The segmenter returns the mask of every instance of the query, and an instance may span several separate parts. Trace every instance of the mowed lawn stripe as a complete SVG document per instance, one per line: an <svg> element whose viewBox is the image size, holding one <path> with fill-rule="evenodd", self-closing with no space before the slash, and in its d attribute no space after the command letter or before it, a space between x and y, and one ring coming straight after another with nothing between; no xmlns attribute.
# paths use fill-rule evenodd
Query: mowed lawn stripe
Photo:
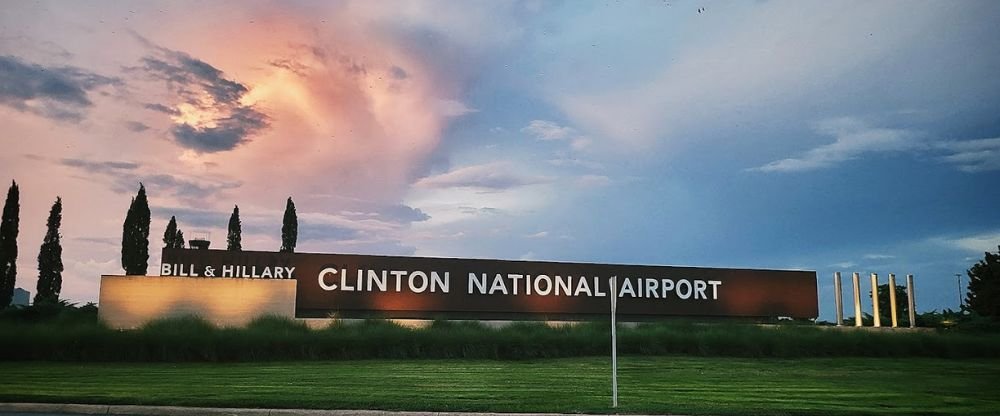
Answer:
<svg viewBox="0 0 1000 416"><path fill-rule="evenodd" d="M455 411L536 412L610 412L610 363L606 356L528 361L446 360L372 360L274 363L92 363L0 362L0 400L9 401L245 407L367 409ZM625 357L620 358L620 412L714 414L1000 414L1000 401L993 390L1000 381L1000 359L979 360L852 358L765 359L685 357Z"/></svg>

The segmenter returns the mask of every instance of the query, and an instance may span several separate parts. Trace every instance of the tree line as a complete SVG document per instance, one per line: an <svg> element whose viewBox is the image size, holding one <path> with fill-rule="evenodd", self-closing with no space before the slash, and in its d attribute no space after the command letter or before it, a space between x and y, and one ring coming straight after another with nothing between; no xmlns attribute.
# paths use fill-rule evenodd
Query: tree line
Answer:
<svg viewBox="0 0 1000 416"><path fill-rule="evenodd" d="M61 197L57 197L51 208L47 221L47 229L37 257L38 267L38 277L34 304L58 302L62 284L62 274L63 270L60 228L62 213ZM9 306L12 300L17 276L17 260L18 252L17 239L19 232L20 207L19 198L19 186L13 180L6 197L0 224L0 308Z"/></svg>
<svg viewBox="0 0 1000 416"><path fill-rule="evenodd" d="M58 302L62 286L63 261L60 230L62 213L62 198L57 196L50 210L46 225L47 229L38 254L38 278L34 303ZM121 254L121 264L127 275L146 275L148 267L148 240L150 229L150 212L145 186L140 183L136 196L132 198L123 224ZM19 186L13 181L8 191L0 220L0 309L9 306L12 300L17 274L17 267L19 223ZM970 280L966 299L962 309L986 317L1000 319L1000 245L997 254L986 252L984 258L967 270ZM286 202L281 233L282 240L280 252L294 253L298 231L297 216L294 204L290 196ZM228 223L227 250L241 251L241 224L238 205L235 205ZM163 236L164 248L185 248L184 233L178 228L175 216L171 216ZM887 284L878 288L880 295L880 313L888 313L889 290L897 290L897 299L905 298L903 286L890 289ZM906 317L906 305L899 308Z"/></svg>
<svg viewBox="0 0 1000 416"><path fill-rule="evenodd" d="M146 275L148 267L148 245L150 217L150 211L145 186L141 184L136 196L132 198L123 226L121 254L122 267L127 275ZM281 234L282 243L279 251L289 253L294 252L297 240L298 229L296 209L292 198L288 197L286 203ZM228 225L227 242L227 251L242 251L242 230L238 204L234 206ZM164 232L163 241L165 248L185 248L184 232L178 227L176 217L172 215Z"/></svg>
<svg viewBox="0 0 1000 416"><path fill-rule="evenodd" d="M62 213L62 198L58 196L52 206L46 223L47 227L38 255L38 279L33 304L58 303L62 287L62 274L64 270L60 232ZM121 252L121 265L127 275L145 275L148 268L148 240L150 229L150 212L145 187L140 183L139 191L131 200L123 225ZM12 181L6 197L0 222L0 309L11 305L16 284L20 211L20 191L16 181ZM288 197L283 218L281 252L293 253L296 245L298 226L294 202ZM176 218L172 215L163 236L164 248L185 248L183 231L178 228ZM241 225L238 206L235 206L230 218L227 249L241 251Z"/></svg>

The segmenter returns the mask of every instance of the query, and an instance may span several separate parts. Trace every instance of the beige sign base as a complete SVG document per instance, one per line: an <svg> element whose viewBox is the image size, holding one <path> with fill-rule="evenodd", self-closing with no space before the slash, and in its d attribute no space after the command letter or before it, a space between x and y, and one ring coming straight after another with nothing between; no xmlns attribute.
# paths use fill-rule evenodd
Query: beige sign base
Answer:
<svg viewBox="0 0 1000 416"><path fill-rule="evenodd" d="M270 279L174 277L164 276L102 276L99 299L99 319L110 327L120 329L133 329L155 319L185 316L198 316L218 326L238 327L244 326L254 319L263 316L295 317L296 297L296 280Z"/></svg>

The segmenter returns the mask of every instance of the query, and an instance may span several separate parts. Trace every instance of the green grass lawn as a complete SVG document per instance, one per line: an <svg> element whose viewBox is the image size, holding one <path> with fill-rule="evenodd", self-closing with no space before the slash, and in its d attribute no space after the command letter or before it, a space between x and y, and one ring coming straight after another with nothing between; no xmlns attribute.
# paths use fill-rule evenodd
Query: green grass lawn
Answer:
<svg viewBox="0 0 1000 416"><path fill-rule="evenodd" d="M248 407L524 412L611 412L609 359L592 357L523 361L453 360L379 360L267 363L92 363L0 362L0 401ZM920 358L837 358L765 359L683 357L621 357L620 362L620 413L756 414L1000 414L1000 360L955 360Z"/></svg>

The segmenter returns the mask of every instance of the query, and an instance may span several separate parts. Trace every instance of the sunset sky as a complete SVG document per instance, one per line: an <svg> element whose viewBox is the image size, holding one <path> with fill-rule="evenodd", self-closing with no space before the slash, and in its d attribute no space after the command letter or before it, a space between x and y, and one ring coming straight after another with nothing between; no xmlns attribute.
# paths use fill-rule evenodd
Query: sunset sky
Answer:
<svg viewBox="0 0 1000 416"><path fill-rule="evenodd" d="M225 248L225 228L234 203L241 208L244 249L277 251L285 199L291 195L299 209L299 251L816 270L819 278L821 319L833 320L832 272L915 274L920 312L958 306L956 278L1000 240L1000 2L619 1L68 2L7 2L0 13L0 183L21 185L18 285L34 293L38 253L49 208L57 196L63 197L63 297L78 302L97 301L100 274L119 274L122 220L140 181L147 187L152 212L150 273L157 272L165 222L174 214L186 236L209 235L214 248Z"/></svg>

